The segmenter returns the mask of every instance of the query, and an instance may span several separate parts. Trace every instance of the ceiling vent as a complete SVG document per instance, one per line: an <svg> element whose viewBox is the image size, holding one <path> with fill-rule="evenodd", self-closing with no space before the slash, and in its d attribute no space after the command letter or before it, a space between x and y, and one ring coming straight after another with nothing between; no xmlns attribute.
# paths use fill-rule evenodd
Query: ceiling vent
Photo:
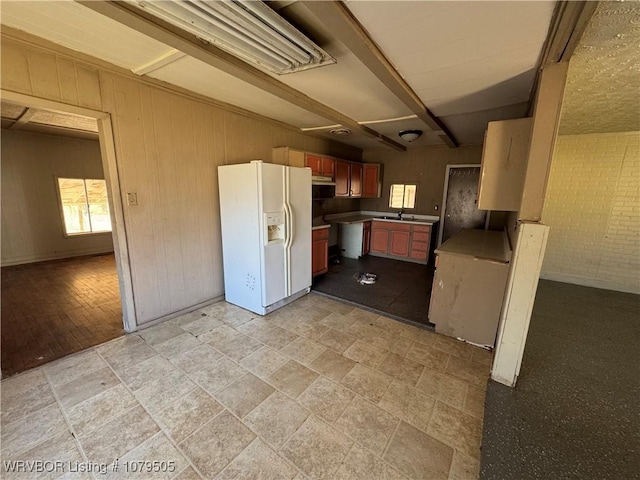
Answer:
<svg viewBox="0 0 640 480"><path fill-rule="evenodd" d="M333 135L340 136L347 136L351 134L351 130L347 128L335 128L330 130L329 129L329 133Z"/></svg>
<svg viewBox="0 0 640 480"><path fill-rule="evenodd" d="M308 69L337 62L337 61L290 24L263 2L254 0L210 1L189 0L179 1L159 1L127 0L131 3L143 9L152 15L193 34L198 38L218 47L231 54L262 69L281 75Z"/></svg>

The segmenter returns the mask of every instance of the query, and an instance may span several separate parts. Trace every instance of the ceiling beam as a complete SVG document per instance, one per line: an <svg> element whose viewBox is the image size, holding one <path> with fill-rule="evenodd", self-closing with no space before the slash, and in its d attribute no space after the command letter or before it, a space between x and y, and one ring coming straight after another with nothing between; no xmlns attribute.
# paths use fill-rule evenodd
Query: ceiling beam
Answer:
<svg viewBox="0 0 640 480"><path fill-rule="evenodd" d="M8 129L18 128L23 125L29 123L32 118L37 112L37 110L32 108L26 108L25 110L15 121Z"/></svg>
<svg viewBox="0 0 640 480"><path fill-rule="evenodd" d="M184 53L226 73L278 97L292 104L377 140L387 146L400 151L407 151L405 146L391 139L337 111L288 86L267 74L215 46L200 40L193 35L124 2L116 1L77 0L80 4L107 17Z"/></svg>
<svg viewBox="0 0 640 480"><path fill-rule="evenodd" d="M458 147L458 142L441 120L431 113L418 96L402 77L362 26L342 1L304 1L302 5L329 28L332 34L346 46L379 80L423 122L436 132L443 141L451 147Z"/></svg>

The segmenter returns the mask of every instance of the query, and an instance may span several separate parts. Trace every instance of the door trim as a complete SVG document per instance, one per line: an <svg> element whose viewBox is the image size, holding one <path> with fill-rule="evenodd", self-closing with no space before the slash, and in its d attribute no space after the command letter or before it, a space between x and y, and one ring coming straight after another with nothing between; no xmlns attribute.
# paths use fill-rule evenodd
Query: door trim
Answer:
<svg viewBox="0 0 640 480"><path fill-rule="evenodd" d="M477 168L481 168L481 164L480 163L476 164L466 164L446 165L446 169L444 179L444 185L443 196L440 219L438 235L436 248L440 246L442 242L444 223L446 208L446 202L448 190L448 181L451 169L458 168L467 168L472 167Z"/></svg>
<svg viewBox="0 0 640 480"><path fill-rule="evenodd" d="M122 199L111 117L109 113L27 95L0 89L0 95L3 100L26 107L33 107L81 115L96 119L98 125L99 139L103 169L107 186L112 224L112 233L123 315L123 324L125 332L132 332L137 330L137 318L135 308L133 287L128 247L126 227L124 219L124 209Z"/></svg>

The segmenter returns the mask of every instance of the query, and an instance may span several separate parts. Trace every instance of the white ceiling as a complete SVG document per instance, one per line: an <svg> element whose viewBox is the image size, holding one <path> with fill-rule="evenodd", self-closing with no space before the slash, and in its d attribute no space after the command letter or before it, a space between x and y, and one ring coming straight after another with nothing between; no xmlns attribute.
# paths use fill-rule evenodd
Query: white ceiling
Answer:
<svg viewBox="0 0 640 480"><path fill-rule="evenodd" d="M560 127L560 134L608 133L613 132L640 131L640 2L601 2L593 16L570 62Z"/></svg>
<svg viewBox="0 0 640 480"><path fill-rule="evenodd" d="M348 1L347 6L428 108L443 120L461 144L481 143L487 121L520 117L525 114L537 64L555 5L553 1L518 2ZM411 146L443 143L420 119L389 121L413 113L342 44L333 37L330 28L311 15L301 2L274 2L281 14L305 32L337 60L336 64L274 78L359 122L378 122L367 126L400 142L396 132L406 128L420 128L426 133ZM71 0L57 0L45 2L2 1L2 23L131 70L152 62L171 51L170 47L105 17ZM307 111L191 57L186 56L150 72L150 76L300 128L331 126L336 122ZM355 131L350 137L331 138L363 148L379 148L378 141ZM328 129L314 131L320 135L328 135Z"/></svg>

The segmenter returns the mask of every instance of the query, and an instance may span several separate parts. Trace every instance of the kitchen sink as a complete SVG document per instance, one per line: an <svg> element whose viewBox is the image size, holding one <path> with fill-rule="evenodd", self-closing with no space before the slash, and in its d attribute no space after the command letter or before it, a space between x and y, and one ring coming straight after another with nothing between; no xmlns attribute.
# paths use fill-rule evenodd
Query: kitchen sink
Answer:
<svg viewBox="0 0 640 480"><path fill-rule="evenodd" d="M404 218L400 219L396 216L381 216L383 217L378 217L378 218L386 220L391 220L410 221L415 221L415 218Z"/></svg>

